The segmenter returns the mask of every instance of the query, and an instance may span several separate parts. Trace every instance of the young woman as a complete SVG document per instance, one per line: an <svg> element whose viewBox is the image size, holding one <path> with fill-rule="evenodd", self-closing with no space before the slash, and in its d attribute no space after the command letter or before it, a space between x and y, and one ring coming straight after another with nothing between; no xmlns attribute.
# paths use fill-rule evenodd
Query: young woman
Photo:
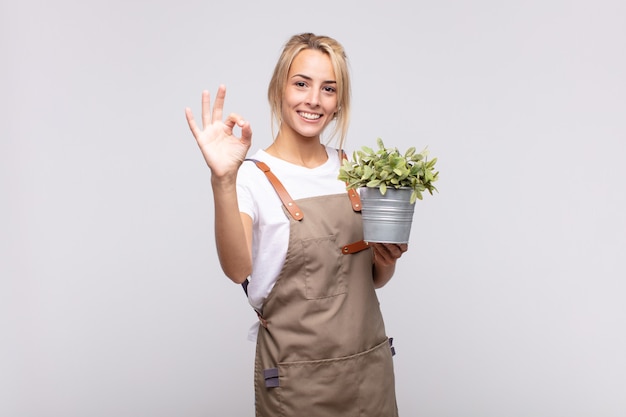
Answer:
<svg viewBox="0 0 626 417"><path fill-rule="evenodd" d="M210 169L215 206L215 228L218 256L224 273L234 282L244 284L250 303L257 312L260 324L256 329L255 392L256 416L397 416L391 344L386 335L375 289L386 284L394 273L396 261L407 249L406 245L363 243L358 193L346 193L345 184L337 180L342 152L321 143L321 136L332 122L341 150L347 131L350 107L350 84L346 56L341 45L332 38L307 33L293 36L285 45L269 85L268 97L278 131L272 145L246 159L252 136L251 126L239 114L230 114L223 122L224 86L219 87L211 113L209 92L202 93L202 128L195 122L190 108L186 109L187 122ZM238 138L233 131L237 127L242 131Z"/></svg>

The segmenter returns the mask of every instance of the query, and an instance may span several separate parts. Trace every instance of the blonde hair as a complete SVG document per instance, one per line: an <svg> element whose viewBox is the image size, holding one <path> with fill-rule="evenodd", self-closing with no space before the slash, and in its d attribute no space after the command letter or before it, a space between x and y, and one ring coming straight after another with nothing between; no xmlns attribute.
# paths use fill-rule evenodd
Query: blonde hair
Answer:
<svg viewBox="0 0 626 417"><path fill-rule="evenodd" d="M333 67L337 84L337 112L335 116L335 124L329 140L338 135L338 143L340 150L343 146L347 135L350 116L350 105L351 91L347 57L341 44L332 38L325 36L318 36L311 33L302 33L291 37L284 46L282 52L276 65L268 89L268 98L272 115L272 132L276 123L280 127L283 121L282 116L282 100L287 81L289 71L293 61L300 51L308 49L320 51L329 57Z"/></svg>

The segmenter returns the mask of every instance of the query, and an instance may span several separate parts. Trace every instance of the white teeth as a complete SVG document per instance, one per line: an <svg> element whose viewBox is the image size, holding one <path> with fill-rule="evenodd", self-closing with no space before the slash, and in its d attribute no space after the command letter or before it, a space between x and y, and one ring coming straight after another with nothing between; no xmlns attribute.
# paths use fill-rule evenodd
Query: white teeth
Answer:
<svg viewBox="0 0 626 417"><path fill-rule="evenodd" d="M316 120L320 118L322 116L318 114L307 113L303 112L299 112L299 115L304 118L310 120Z"/></svg>

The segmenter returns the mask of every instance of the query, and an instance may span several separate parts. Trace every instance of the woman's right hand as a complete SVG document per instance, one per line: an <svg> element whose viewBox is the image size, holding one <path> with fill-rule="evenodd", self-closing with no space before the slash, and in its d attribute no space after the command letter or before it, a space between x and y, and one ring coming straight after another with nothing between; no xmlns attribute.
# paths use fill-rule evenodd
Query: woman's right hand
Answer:
<svg viewBox="0 0 626 417"><path fill-rule="evenodd" d="M219 86L212 112L210 108L210 94L206 90L202 92L202 129L197 125L190 108L185 108L186 119L206 162L214 176L220 179L230 179L234 181L239 167L244 160L251 145L252 131L249 123L240 116L233 113L228 116L226 121L222 121L222 115L226 90L224 86ZM233 130L237 125L241 130L241 137L235 136Z"/></svg>

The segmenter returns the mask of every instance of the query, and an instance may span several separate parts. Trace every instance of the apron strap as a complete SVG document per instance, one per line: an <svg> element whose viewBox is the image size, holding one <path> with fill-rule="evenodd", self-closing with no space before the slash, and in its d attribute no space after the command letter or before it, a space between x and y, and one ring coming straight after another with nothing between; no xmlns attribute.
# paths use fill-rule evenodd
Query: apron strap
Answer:
<svg viewBox="0 0 626 417"><path fill-rule="evenodd" d="M369 244L363 240L355 242L349 244L342 247L342 253L347 255L348 254L353 254L369 248Z"/></svg>
<svg viewBox="0 0 626 417"><path fill-rule="evenodd" d="M343 254L350 254L357 253L368 248L368 243L362 240L343 246L342 251ZM362 207L360 197L357 191L353 188L347 190L348 195L352 205L353 210L356 212L360 212ZM346 153L341 148L340 152L343 160L348 160ZM348 184L346 181L346 185Z"/></svg>
<svg viewBox="0 0 626 417"><path fill-rule="evenodd" d="M360 212L361 210L361 201L358 192L354 189L349 189L348 191L348 195L350 199L352 206L353 210L356 212Z"/></svg>
<svg viewBox="0 0 626 417"><path fill-rule="evenodd" d="M260 170L264 172L264 173L275 190L284 206L290 214L295 220L299 221L303 219L303 214L277 177L271 172L269 167L264 163L260 161L252 159L247 159L245 160L253 161Z"/></svg>
<svg viewBox="0 0 626 417"><path fill-rule="evenodd" d="M256 313L260 323L263 327L267 328L268 324L261 314L258 310L254 309L255 313ZM248 292L247 288L249 284L249 280L246 278L244 282L241 285L245 293L246 297L248 296Z"/></svg>
<svg viewBox="0 0 626 417"><path fill-rule="evenodd" d="M296 204L277 177L272 173L268 165L258 160L250 159L245 159L254 162L259 169L264 173L275 190L284 206L293 218L298 221L303 220L303 213ZM259 311L255 309L257 315L261 326L267 328L268 324ZM248 278L242 283L242 287L247 297L248 293L247 289L249 282ZM278 383L278 379L276 378L276 383Z"/></svg>

